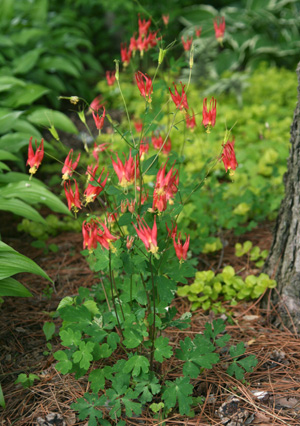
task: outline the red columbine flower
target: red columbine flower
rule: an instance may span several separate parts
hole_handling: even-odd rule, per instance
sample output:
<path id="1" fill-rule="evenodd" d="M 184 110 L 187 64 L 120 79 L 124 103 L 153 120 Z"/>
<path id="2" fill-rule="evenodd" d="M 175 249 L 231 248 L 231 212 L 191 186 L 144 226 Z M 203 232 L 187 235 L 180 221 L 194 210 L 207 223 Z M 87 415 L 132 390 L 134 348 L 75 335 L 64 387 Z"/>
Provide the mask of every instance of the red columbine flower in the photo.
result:
<path id="1" fill-rule="evenodd" d="M 134 237 L 133 236 L 129 236 L 128 234 L 127 239 L 126 246 L 129 251 L 132 247 L 134 241 Z"/>
<path id="2" fill-rule="evenodd" d="M 73 149 L 71 149 L 68 154 L 65 160 L 64 165 L 62 169 L 62 179 L 65 180 L 69 180 L 72 175 L 78 164 L 80 157 L 80 152 L 75 162 L 73 164 L 72 161 L 73 153 Z"/>
<path id="3" fill-rule="evenodd" d="M 117 158 L 117 164 L 112 158 L 112 161 L 113 167 L 118 177 L 119 181 L 119 185 L 124 188 L 128 188 L 126 187 L 131 184 L 135 181 L 135 177 L 137 178 L 139 177 L 139 173 L 138 160 L 134 161 L 133 157 L 131 155 L 131 150 L 127 161 L 124 152 L 123 154 L 125 158 L 125 162 L 124 165 L 120 159 L 119 160 L 118 154 L 116 154 Z"/>
<path id="4" fill-rule="evenodd" d="M 192 130 L 193 130 L 195 126 L 196 128 L 196 123 L 194 110 L 192 108 L 193 115 L 191 116 L 187 114 L 186 115 L 186 127 L 191 129 Z"/>
<path id="5" fill-rule="evenodd" d="M 151 101 L 151 94 L 153 91 L 152 81 L 151 78 L 139 71 L 137 72 L 139 73 L 135 73 L 135 76 L 136 82 L 141 94 L 145 99 L 147 101 L 150 103 Z M 148 100 L 147 98 L 148 96 Z"/>
<path id="6" fill-rule="evenodd" d="M 106 185 L 109 173 L 107 173 L 106 178 L 101 182 L 102 175 L 104 171 L 104 166 L 99 177 L 97 181 L 99 185 L 95 186 L 89 183 L 85 191 L 84 192 L 85 200 L 86 204 L 87 204 L 94 201 L 97 196 L 104 190 L 105 185 Z M 88 173 L 90 177 L 89 181 L 94 183 L 95 179 L 95 175 L 98 168 L 97 164 L 92 171 L 88 169 Z"/>
<path id="7" fill-rule="evenodd" d="M 211 128 L 214 127 L 216 119 L 216 107 L 217 101 L 213 97 L 210 101 L 210 109 L 208 112 L 207 107 L 207 98 L 204 98 L 203 103 L 203 109 L 202 113 L 203 117 L 202 123 L 206 128 L 206 132 L 209 133 Z"/>
<path id="8" fill-rule="evenodd" d="M 162 18 L 165 26 L 167 26 L 169 22 L 169 15 L 162 15 Z"/>
<path id="9" fill-rule="evenodd" d="M 103 96 L 99 95 L 91 102 L 90 107 L 90 111 L 97 111 L 102 108 L 103 108 L 104 105 L 100 102 L 102 102 L 102 97 Z"/>
<path id="10" fill-rule="evenodd" d="M 100 244 L 103 247 L 108 250 L 111 249 L 112 252 L 117 252 L 116 248 L 112 245 L 112 242 L 116 241 L 118 238 L 112 235 L 107 227 L 105 223 L 98 221 L 98 224 L 103 228 L 103 232 L 98 226 L 97 233 L 97 240 Z"/>
<path id="11" fill-rule="evenodd" d="M 152 139 L 153 147 L 156 149 L 160 149 L 163 143 L 163 139 L 161 135 L 159 133 L 159 136 L 157 137 L 154 136 L 154 134 L 152 134 Z"/>
<path id="12" fill-rule="evenodd" d="M 223 146 L 223 150 L 221 158 L 224 164 L 226 172 L 229 168 L 230 170 L 230 175 L 233 175 L 235 170 L 238 165 L 235 154 L 234 149 L 235 140 L 233 139 L 231 142 L 229 141 L 222 145 Z"/>
<path id="13" fill-rule="evenodd" d="M 136 33 L 134 33 L 134 34 L 130 39 L 129 51 L 133 53 L 133 58 L 135 55 L 135 53 L 138 48 L 137 44 L 137 40 L 135 39 Z"/>
<path id="14" fill-rule="evenodd" d="M 188 35 L 186 40 L 185 42 L 183 35 L 181 38 L 181 40 L 185 51 L 189 51 L 191 47 L 193 41 L 193 37 L 192 37 L 189 39 Z"/>
<path id="15" fill-rule="evenodd" d="M 127 200 L 128 211 L 131 213 L 134 213 L 135 209 L 136 200 L 134 199 L 130 200 L 132 201 Z"/>
<path id="16" fill-rule="evenodd" d="M 116 78 L 115 75 L 115 71 L 106 71 L 106 77 L 108 85 L 111 86 L 115 83 Z"/>
<path id="17" fill-rule="evenodd" d="M 101 130 L 103 126 L 105 117 L 105 108 L 103 105 L 103 113 L 100 118 L 98 112 L 96 115 L 93 110 L 92 112 L 96 127 L 99 130 Z"/>
<path id="18" fill-rule="evenodd" d="M 149 143 L 145 140 L 143 139 L 140 144 L 139 154 L 140 156 L 140 160 L 143 161 L 145 157 L 145 154 L 147 154 L 149 150 Z"/>
<path id="19" fill-rule="evenodd" d="M 138 133 L 142 131 L 143 125 L 144 124 L 140 121 L 138 121 L 134 122 L 134 124 L 135 128 Z"/>
<path id="20" fill-rule="evenodd" d="M 83 249 L 89 248 L 87 249 L 91 252 L 95 249 L 97 248 L 97 225 L 95 221 L 92 221 L 88 223 L 87 224 L 85 220 L 82 225 L 83 243 Z"/>
<path id="21" fill-rule="evenodd" d="M 99 159 L 99 152 L 102 152 L 106 150 L 109 144 L 107 143 L 105 143 L 97 145 L 96 141 L 94 144 L 94 148 L 92 154 L 96 161 L 100 160 Z"/>
<path id="22" fill-rule="evenodd" d="M 170 138 L 168 138 L 168 139 L 163 146 L 162 150 L 163 154 L 168 155 L 170 152 L 172 147 L 172 143 Z"/>
<path id="23" fill-rule="evenodd" d="M 131 57 L 131 52 L 129 48 L 127 52 L 127 44 L 125 43 L 121 43 L 121 59 L 124 67 L 127 67 L 129 64 Z"/>
<path id="24" fill-rule="evenodd" d="M 44 155 L 44 141 L 42 138 L 39 147 L 37 147 L 37 140 L 35 140 L 35 142 L 36 152 L 34 153 L 32 145 L 32 137 L 30 137 L 28 149 L 28 158 L 26 164 L 30 166 L 29 172 L 31 175 L 35 174 L 41 163 Z"/>
<path id="25" fill-rule="evenodd" d="M 223 17 L 216 17 L 214 20 L 214 24 L 215 34 L 217 41 L 222 44 L 223 39 L 225 31 L 225 18 Z"/>
<path id="26" fill-rule="evenodd" d="M 169 89 L 172 99 L 176 106 L 176 108 L 179 108 L 180 110 L 185 109 L 189 109 L 188 105 L 187 100 L 186 94 L 184 90 L 185 86 L 180 82 L 182 88 L 182 92 L 180 96 L 177 90 L 177 88 L 174 82 L 173 83 L 175 90 L 175 94 L 172 93 L 170 87 Z"/>
<path id="27" fill-rule="evenodd" d="M 187 256 L 187 252 L 189 247 L 190 237 L 190 235 L 186 236 L 186 240 L 183 246 L 180 240 L 181 236 L 180 232 L 176 244 L 175 235 L 173 237 L 173 241 L 176 254 L 180 262 L 181 263 L 186 260 Z"/>
<path id="28" fill-rule="evenodd" d="M 147 34 L 149 28 L 151 24 L 151 20 L 150 18 L 147 22 L 146 19 L 141 20 L 140 17 L 140 13 L 139 16 L 138 20 L 139 30 L 139 34 L 141 37 L 145 37 Z"/>
<path id="29" fill-rule="evenodd" d="M 165 176 L 167 162 L 160 168 L 157 174 L 155 187 L 153 195 L 153 200 L 152 211 L 155 211 L 156 209 L 161 212 L 166 210 L 168 200 L 170 204 L 173 204 L 173 199 L 178 190 L 179 178 L 178 174 L 178 170 L 175 170 L 173 175 L 173 165 L 169 171 Z"/>
<path id="30" fill-rule="evenodd" d="M 157 253 L 158 249 L 157 242 L 157 233 L 156 216 L 154 216 L 154 222 L 152 230 L 147 224 L 143 218 L 142 221 L 139 217 L 138 219 L 138 223 L 139 229 L 133 224 L 134 228 L 135 228 L 139 238 L 141 239 L 145 246 L 148 252 L 150 252 L 154 254 Z"/>
<path id="31" fill-rule="evenodd" d="M 201 36 L 202 28 L 203 27 L 197 27 L 199 28 L 195 28 L 195 33 L 197 38 L 199 38 Z"/>
<path id="32" fill-rule="evenodd" d="M 169 229 L 166 222 L 166 225 L 165 223 L 168 235 L 168 237 L 172 238 L 176 236 L 177 234 L 177 223 L 175 226 L 172 221 L 172 227 L 173 228 Z"/>
<path id="33" fill-rule="evenodd" d="M 68 207 L 71 212 L 72 208 L 73 210 L 76 214 L 80 208 L 81 210 L 81 204 L 79 192 L 77 183 L 75 179 L 74 178 L 75 184 L 75 193 L 73 192 L 70 181 L 66 182 L 64 182 L 64 189 L 68 204 Z"/>

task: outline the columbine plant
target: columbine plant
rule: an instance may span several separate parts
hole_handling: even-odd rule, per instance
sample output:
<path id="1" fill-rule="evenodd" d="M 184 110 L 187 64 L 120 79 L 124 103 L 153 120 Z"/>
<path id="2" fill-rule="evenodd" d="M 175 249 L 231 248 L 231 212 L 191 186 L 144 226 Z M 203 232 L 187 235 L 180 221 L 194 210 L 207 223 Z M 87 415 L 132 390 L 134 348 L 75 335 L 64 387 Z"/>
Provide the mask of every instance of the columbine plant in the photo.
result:
<path id="1" fill-rule="evenodd" d="M 83 251 L 98 281 L 92 289 L 80 288 L 78 296 L 62 299 L 57 311 L 63 322 L 60 332 L 61 342 L 65 349 L 55 353 L 56 367 L 62 374 L 75 373 L 76 379 L 88 374 L 91 389 L 72 406 L 80 412 L 80 420 L 89 417 L 89 425 L 107 424 L 106 417 L 114 419 L 125 416 L 140 415 L 144 405 L 155 401 L 160 403 L 162 417 L 178 406 L 181 415 L 193 415 L 192 406 L 196 403 L 191 382 L 205 369 L 211 368 L 220 360 L 219 349 L 227 344 L 230 336 L 224 334 L 225 326 L 222 320 L 214 321 L 212 325 L 207 324 L 204 334 L 198 334 L 193 340 L 187 336 L 175 349 L 172 340 L 163 333 L 166 328 L 175 327 L 181 330 L 188 328 L 191 314 L 187 313 L 179 317 L 173 302 L 178 283 L 187 283 L 187 278 L 196 275 L 189 250 L 190 238 L 189 234 L 183 241 L 177 223 L 179 215 L 189 197 L 181 184 L 179 163 L 163 156 L 170 155 L 171 147 L 170 133 L 175 126 L 176 115 L 183 112 L 189 128 L 196 126 L 194 110 L 188 114 L 187 87 L 181 83 L 181 94 L 175 86 L 175 94 L 169 89 L 171 96 L 167 93 L 166 103 L 173 100 L 173 120 L 164 137 L 157 133 L 152 136 L 154 154 L 148 158 L 150 148 L 146 138 L 152 133 L 153 125 L 146 122 L 150 102 L 158 102 L 153 87 L 154 80 L 139 71 L 135 77 L 140 93 L 146 99 L 144 116 L 133 134 L 131 123 L 129 133 L 122 133 L 106 113 L 100 98 L 96 98 L 90 108 L 94 117 L 96 129 L 101 130 L 107 118 L 127 146 L 123 162 L 117 153 L 105 156 L 110 159 L 110 164 L 98 170 L 108 145 L 95 143 L 93 154 L 98 163 L 88 165 L 86 188 L 81 190 L 73 176 L 74 169 L 78 173 L 80 157 L 73 163 L 71 150 L 65 162 L 63 170 L 64 187 L 69 209 L 73 209 L 76 213 L 86 205 L 90 207 L 100 200 L 101 210 L 87 216 L 82 225 Z M 124 44 L 121 52 L 124 66 L 128 64 L 135 47 L 149 42 L 153 38 L 157 44 L 156 33 L 149 32 L 152 21 L 139 18 L 139 38 L 131 40 L 129 52 Z M 254 365 L 253 356 L 246 357 L 239 363 L 238 357 L 246 351 L 244 347 L 233 360 L 235 373 L 241 376 Z M 215 162 L 222 160 L 227 168 L 235 169 L 232 142 L 227 142 Z M 216 116 L 216 101 L 211 100 L 212 110 L 202 117 L 204 126 L 214 127 Z M 181 361 L 175 369 L 177 377 L 174 381 L 168 380 L 168 359 L 174 356 Z M 119 78 L 118 63 L 115 76 L 123 99 Z M 94 113 L 103 107 L 101 118 Z M 75 192 L 72 188 L 72 178 L 75 183 Z M 201 186 L 198 182 L 192 192 Z M 84 112 L 79 112 L 82 122 Z"/>

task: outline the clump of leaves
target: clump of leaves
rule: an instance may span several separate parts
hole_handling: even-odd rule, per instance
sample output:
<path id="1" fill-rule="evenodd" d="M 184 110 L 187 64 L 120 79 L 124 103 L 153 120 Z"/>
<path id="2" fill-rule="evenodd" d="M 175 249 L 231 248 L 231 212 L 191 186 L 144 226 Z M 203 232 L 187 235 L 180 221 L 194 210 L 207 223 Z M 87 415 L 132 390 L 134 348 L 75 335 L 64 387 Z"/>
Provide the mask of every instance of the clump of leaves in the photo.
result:
<path id="1" fill-rule="evenodd" d="M 253 247 L 253 245 L 251 241 L 246 241 L 242 244 L 238 243 L 235 246 L 235 254 L 237 257 L 241 257 L 245 255 L 248 255 L 249 260 L 254 262 L 257 267 L 259 267 L 263 266 L 264 262 L 268 255 L 268 250 L 262 250 L 257 246 Z"/>
<path id="2" fill-rule="evenodd" d="M 183 286 L 178 288 L 177 294 L 182 297 L 187 297 L 192 303 L 191 309 L 195 310 L 200 307 L 205 310 L 211 309 L 215 312 L 225 312 L 226 310 L 222 305 L 220 300 L 230 301 L 231 305 L 235 305 L 238 300 L 249 299 L 253 299 L 257 298 L 264 293 L 267 288 L 274 288 L 276 285 L 276 281 L 271 279 L 267 274 L 261 274 L 257 277 L 253 275 L 248 275 L 245 280 L 236 274 L 234 268 L 230 266 L 226 266 L 221 273 L 216 275 L 213 271 L 198 271 L 195 275 L 195 280 L 192 284 Z"/>

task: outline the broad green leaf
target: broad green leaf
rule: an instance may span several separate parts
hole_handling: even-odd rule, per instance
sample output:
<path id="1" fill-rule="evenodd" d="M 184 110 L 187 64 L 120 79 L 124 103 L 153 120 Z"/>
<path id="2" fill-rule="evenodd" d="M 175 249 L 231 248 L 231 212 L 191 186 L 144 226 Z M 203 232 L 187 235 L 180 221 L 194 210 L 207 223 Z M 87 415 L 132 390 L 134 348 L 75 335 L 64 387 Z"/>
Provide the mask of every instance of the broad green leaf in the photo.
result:
<path id="1" fill-rule="evenodd" d="M 12 76 L 0 76 L 0 92 L 6 91 L 10 89 L 15 86 L 26 86 L 26 82 Z"/>
<path id="2" fill-rule="evenodd" d="M 5 163 L 1 162 L 0 163 L 0 170 L 4 170 L 9 171 L 11 170 Z"/>
<path id="3" fill-rule="evenodd" d="M 80 78 L 80 74 L 78 70 L 68 59 L 61 56 L 44 56 L 39 62 L 39 67 L 42 69 L 56 73 L 59 71 L 63 71 L 62 72 L 70 75 L 76 78 Z"/>
<path id="4" fill-rule="evenodd" d="M 32 273 L 43 277 L 50 281 L 52 281 L 48 276 L 35 262 L 19 253 L 15 251 L 0 251 L 0 280 L 7 278 L 18 273 L 25 272 Z"/>
<path id="5" fill-rule="evenodd" d="M 0 138 L 0 149 L 4 149 L 10 152 L 19 152 L 21 148 L 25 146 L 27 147 L 29 143 L 29 140 L 32 135 L 31 133 L 24 133 L 17 132 L 13 133 L 10 133 L 6 134 Z M 13 129 L 15 128 L 18 121 L 17 119 L 12 125 L 11 128 Z"/>
<path id="6" fill-rule="evenodd" d="M 9 277 L 5 278 L 0 280 L 0 297 L 4 296 L 23 297 L 32 297 L 32 295 L 21 283 L 14 279 Z M 1 259 L 1 255 L 0 253 L 0 257 Z"/>
<path id="7" fill-rule="evenodd" d="M 24 173 L 18 172 L 11 172 L 9 173 L 1 174 L 0 177 L 0 183 L 11 183 L 16 182 L 25 181 L 29 180 L 29 175 Z M 39 180 L 34 177 L 32 177 L 30 181 L 31 183 L 34 182 L 34 183 L 46 188 L 46 186 L 43 182 Z M 0 190 L 1 192 L 1 188 Z"/>
<path id="8" fill-rule="evenodd" d="M 60 351 L 55 352 L 53 356 L 58 362 L 55 367 L 59 371 L 63 374 L 67 374 L 72 368 L 72 362 L 68 359 L 67 355 L 64 351 L 60 350 Z"/>
<path id="9" fill-rule="evenodd" d="M 0 160 L 6 160 L 15 161 L 19 161 L 20 159 L 11 153 L 7 151 L 3 150 L 0 149 Z"/>
<path id="10" fill-rule="evenodd" d="M 52 322 L 45 322 L 43 326 L 43 331 L 45 335 L 47 341 L 51 340 L 52 337 L 55 331 L 55 324 Z"/>
<path id="11" fill-rule="evenodd" d="M 46 222 L 40 214 L 34 208 L 29 205 L 18 199 L 12 198 L 8 199 L 1 196 L 2 191 L 0 186 L 0 210 L 7 211 L 9 211 L 15 214 L 36 222 L 46 224 Z"/>
<path id="12" fill-rule="evenodd" d="M 70 212 L 64 203 L 63 203 L 53 194 L 45 188 L 43 188 L 39 185 L 34 182 L 28 180 L 27 182 L 23 181 L 16 183 L 10 183 L 5 187 L 1 189 L 1 196 L 5 198 L 20 198 L 30 204 L 36 204 L 40 203 L 46 205 L 54 211 L 72 216 Z"/>
<path id="13" fill-rule="evenodd" d="M 16 58 L 13 63 L 13 70 L 14 74 L 24 74 L 31 70 L 35 66 L 38 59 L 41 54 L 43 49 L 33 49 L 35 50 L 31 50 L 20 57 Z"/>
<path id="14" fill-rule="evenodd" d="M 8 109 L 0 108 L 0 134 L 3 134 L 8 132 L 8 131 L 12 129 L 15 124 L 15 122 L 20 116 L 24 112 L 20 111 L 12 111 Z"/>
<path id="15" fill-rule="evenodd" d="M 123 343 L 128 349 L 132 349 L 138 347 L 143 340 L 143 336 L 137 331 L 136 330 L 127 328 L 127 329 L 124 330 L 124 339 Z"/>
<path id="16" fill-rule="evenodd" d="M 18 87 L 13 90 L 12 93 L 5 97 L 5 100 L 3 100 L 2 104 L 9 107 L 13 108 L 17 108 L 24 105 L 30 105 L 45 94 L 49 93 L 49 89 L 43 86 L 36 84 L 30 83 L 23 87 Z"/>
<path id="17" fill-rule="evenodd" d="M 71 133 L 75 134 L 79 133 L 77 129 L 70 119 L 67 116 L 60 112 L 45 108 L 40 108 L 29 114 L 27 118 L 32 123 L 36 125 L 47 127 L 51 127 L 51 125 L 60 130 Z M 0 123 L 1 125 L 1 120 Z"/>

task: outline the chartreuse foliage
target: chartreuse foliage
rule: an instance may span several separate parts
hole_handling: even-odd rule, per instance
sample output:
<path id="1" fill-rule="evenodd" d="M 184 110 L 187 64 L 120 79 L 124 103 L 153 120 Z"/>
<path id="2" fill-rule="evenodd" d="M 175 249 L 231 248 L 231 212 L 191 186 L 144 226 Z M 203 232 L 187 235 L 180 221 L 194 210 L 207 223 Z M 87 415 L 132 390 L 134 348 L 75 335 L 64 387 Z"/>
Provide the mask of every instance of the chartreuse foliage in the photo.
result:
<path id="1" fill-rule="evenodd" d="M 235 246 L 235 253 L 237 257 L 241 257 L 247 254 L 249 259 L 250 260 L 254 262 L 257 267 L 262 267 L 268 255 L 268 250 L 262 250 L 257 246 L 253 247 L 253 245 L 251 241 L 246 241 L 242 244 L 238 243 Z"/>
<path id="2" fill-rule="evenodd" d="M 238 300 L 246 299 L 255 299 L 262 295 L 268 288 L 274 288 L 276 285 L 276 281 L 271 279 L 268 275 L 262 273 L 258 276 L 252 275 L 248 275 L 245 280 L 235 274 L 234 268 L 230 266 L 226 266 L 221 273 L 216 274 L 212 271 L 198 271 L 195 275 L 195 280 L 192 284 L 183 286 L 178 288 L 177 294 L 182 297 L 188 297 L 188 300 L 192 302 L 191 309 L 194 310 L 200 307 L 205 310 L 211 309 L 216 312 L 225 312 L 226 310 L 222 305 L 221 300 L 230 301 L 232 306 L 236 304 Z"/>

